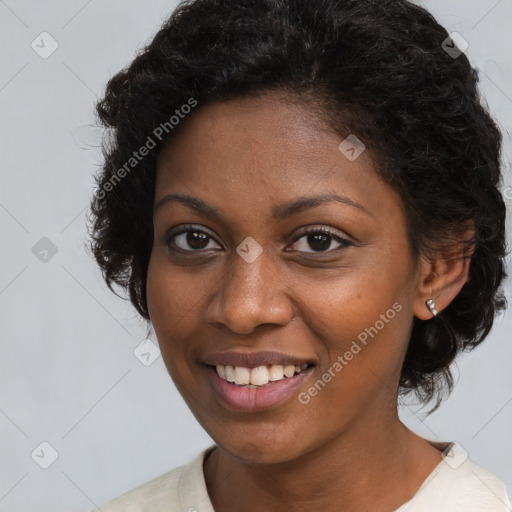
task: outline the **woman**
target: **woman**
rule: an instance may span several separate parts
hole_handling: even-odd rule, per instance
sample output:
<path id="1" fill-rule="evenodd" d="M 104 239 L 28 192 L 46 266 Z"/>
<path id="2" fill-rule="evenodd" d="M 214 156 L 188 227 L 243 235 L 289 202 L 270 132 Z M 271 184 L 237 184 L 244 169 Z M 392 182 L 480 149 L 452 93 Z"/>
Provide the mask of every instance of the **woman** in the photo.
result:
<path id="1" fill-rule="evenodd" d="M 446 32 L 426 10 L 403 0 L 198 0 L 181 4 L 135 61 L 109 81 L 105 97 L 97 104 L 100 121 L 112 130 L 92 207 L 92 248 L 109 286 L 118 285 L 127 290 L 136 309 L 154 328 L 166 367 L 188 406 L 215 443 L 192 461 L 122 495 L 101 508 L 105 512 L 134 510 L 245 511 L 304 510 L 383 511 L 509 511 L 504 482 L 470 461 L 458 443 L 434 443 L 415 434 L 399 422 L 396 397 L 412 391 L 435 408 L 453 385 L 449 367 L 458 353 L 479 345 L 491 329 L 494 315 L 506 306 L 500 287 L 503 276 L 505 206 L 499 191 L 501 133 L 479 100 L 471 65 Z"/>

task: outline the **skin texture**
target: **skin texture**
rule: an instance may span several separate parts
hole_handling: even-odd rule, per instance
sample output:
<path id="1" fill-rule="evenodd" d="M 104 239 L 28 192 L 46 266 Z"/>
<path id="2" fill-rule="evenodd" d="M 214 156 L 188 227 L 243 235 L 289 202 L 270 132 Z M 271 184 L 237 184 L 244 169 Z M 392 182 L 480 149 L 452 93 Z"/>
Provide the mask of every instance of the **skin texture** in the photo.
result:
<path id="1" fill-rule="evenodd" d="M 210 498 L 216 511 L 284 510 L 293 505 L 297 510 L 392 511 L 411 498 L 442 458 L 440 451 L 407 429 L 397 418 L 397 386 L 414 316 L 427 320 L 432 316 L 424 302 L 433 297 L 439 312 L 455 297 L 467 278 L 468 260 L 449 264 L 441 257 L 412 261 L 406 231 L 406 216 L 400 196 L 377 176 L 368 150 L 351 162 L 337 149 L 343 138 L 324 125 L 305 104 L 287 101 L 284 94 L 272 93 L 261 97 L 210 104 L 190 114 L 160 154 L 158 162 L 155 205 L 167 194 L 188 194 L 224 210 L 221 221 L 176 202 L 166 202 L 154 211 L 154 246 L 148 270 L 147 293 L 150 316 L 169 374 L 198 421 L 219 446 L 205 462 L 204 473 Z M 219 402 L 200 361 L 208 354 L 233 350 L 242 352 L 277 351 L 316 362 L 300 391 L 307 391 L 348 349 L 359 334 L 378 320 L 397 302 L 402 308 L 307 405 L 294 397 L 275 408 L 251 413 L 229 410 Z M 277 221 L 271 215 L 271 207 L 302 197 L 334 192 L 360 204 L 360 208 L 332 201 Z M 186 234 L 173 238 L 184 253 L 169 252 L 171 228 L 190 223 L 209 234 L 202 249 L 187 244 Z M 316 252 L 301 229 L 325 228 L 350 242 L 346 246 L 329 237 L 322 252 Z M 240 257 L 235 250 L 250 235 L 264 250 L 252 264 Z"/>

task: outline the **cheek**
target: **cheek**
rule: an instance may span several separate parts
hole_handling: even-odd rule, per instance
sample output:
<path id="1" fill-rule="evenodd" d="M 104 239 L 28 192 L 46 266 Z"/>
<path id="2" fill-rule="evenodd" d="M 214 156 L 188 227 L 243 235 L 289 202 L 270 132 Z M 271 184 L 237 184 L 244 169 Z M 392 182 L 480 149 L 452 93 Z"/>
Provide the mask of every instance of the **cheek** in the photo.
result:
<path id="1" fill-rule="evenodd" d="M 322 362 L 319 372 L 321 378 L 328 382 L 330 399 L 342 396 L 345 403 L 357 402 L 365 396 L 375 395 L 389 382 L 389 388 L 394 391 L 395 382 L 400 373 L 402 361 L 410 334 L 413 318 L 410 295 L 410 285 L 404 275 L 398 277 L 396 272 L 373 265 L 367 270 L 352 277 L 330 282 L 329 286 L 316 286 L 312 283 L 307 286 L 308 294 L 302 292 L 303 314 L 306 323 L 317 341 L 316 345 L 321 352 L 317 354 Z"/>
<path id="2" fill-rule="evenodd" d="M 345 359 L 350 362 L 358 360 L 362 363 L 371 359 L 391 362 L 397 358 L 406 345 L 411 324 L 412 313 L 404 305 L 404 301 L 384 293 L 381 297 L 374 297 L 369 301 L 357 291 L 352 294 L 345 289 L 336 296 L 330 294 L 331 300 L 325 301 L 324 306 L 318 309 L 318 315 L 311 307 L 314 297 L 310 286 L 308 296 L 309 312 L 307 323 L 322 347 L 328 354 L 328 359 L 330 363 L 346 355 Z"/>
<path id="3" fill-rule="evenodd" d="M 359 417 L 372 403 L 389 404 L 396 401 L 396 392 L 409 330 L 406 310 L 398 303 L 387 303 L 382 309 L 369 311 L 367 307 L 355 311 L 350 308 L 344 308 L 338 312 L 332 303 L 332 322 L 314 335 L 322 336 L 321 343 L 325 352 L 321 366 L 317 372 L 316 379 L 300 398 L 302 403 L 309 403 L 321 418 L 324 410 L 329 410 L 332 417 L 332 428 L 336 431 L 336 425 L 342 425 L 351 418 Z M 333 404 L 340 404 L 340 407 L 333 408 Z"/>
<path id="4" fill-rule="evenodd" d="M 163 357 L 167 366 L 172 361 L 177 361 L 186 354 L 187 334 L 193 329 L 192 325 L 197 323 L 198 313 L 205 290 L 204 282 L 191 272 L 183 272 L 174 268 L 162 257 L 153 253 L 149 262 L 146 288 L 148 309 L 153 327 L 160 345 Z"/>

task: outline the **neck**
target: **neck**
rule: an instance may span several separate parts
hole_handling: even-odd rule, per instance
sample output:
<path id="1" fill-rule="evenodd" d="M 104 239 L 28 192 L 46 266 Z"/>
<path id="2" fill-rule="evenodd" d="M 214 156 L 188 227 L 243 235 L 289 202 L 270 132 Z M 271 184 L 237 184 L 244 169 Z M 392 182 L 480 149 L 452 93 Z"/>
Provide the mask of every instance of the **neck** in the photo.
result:
<path id="1" fill-rule="evenodd" d="M 386 418 L 375 414 L 373 421 L 363 416 L 345 432 L 333 439 L 304 453 L 291 461 L 271 464 L 244 464 L 223 450 L 215 449 L 205 463 L 204 471 L 209 495 L 215 510 L 229 512 L 242 509 L 246 512 L 266 510 L 272 512 L 289 508 L 295 504 L 300 504 L 310 511 L 341 510 L 351 512 L 369 509 L 375 512 L 390 512 L 412 498 L 422 483 L 441 460 L 441 452 L 407 429 L 400 421 L 395 409 L 394 414 Z"/>

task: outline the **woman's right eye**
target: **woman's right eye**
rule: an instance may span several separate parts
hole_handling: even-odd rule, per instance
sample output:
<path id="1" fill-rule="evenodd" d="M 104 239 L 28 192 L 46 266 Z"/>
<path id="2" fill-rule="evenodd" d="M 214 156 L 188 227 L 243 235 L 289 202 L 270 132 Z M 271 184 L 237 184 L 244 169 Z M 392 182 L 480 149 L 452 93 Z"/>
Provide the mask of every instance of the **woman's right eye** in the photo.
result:
<path id="1" fill-rule="evenodd" d="M 214 241 L 213 237 L 210 234 L 203 230 L 188 226 L 184 226 L 181 231 L 171 234 L 166 237 L 166 244 L 171 252 L 179 251 L 184 252 L 197 252 L 200 250 L 208 250 L 214 248 L 208 246 L 210 241 Z"/>

